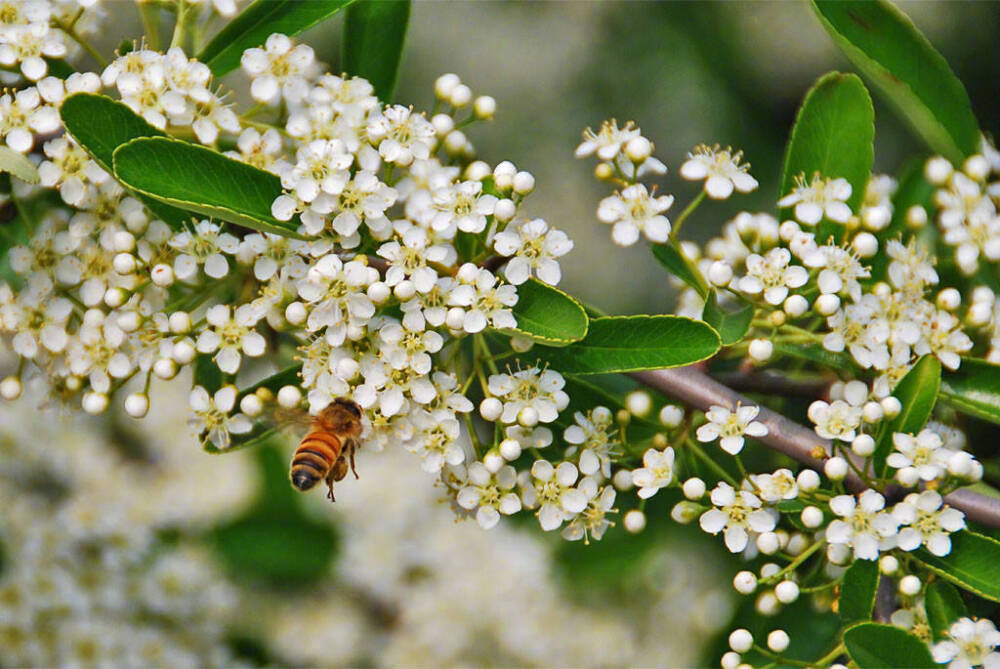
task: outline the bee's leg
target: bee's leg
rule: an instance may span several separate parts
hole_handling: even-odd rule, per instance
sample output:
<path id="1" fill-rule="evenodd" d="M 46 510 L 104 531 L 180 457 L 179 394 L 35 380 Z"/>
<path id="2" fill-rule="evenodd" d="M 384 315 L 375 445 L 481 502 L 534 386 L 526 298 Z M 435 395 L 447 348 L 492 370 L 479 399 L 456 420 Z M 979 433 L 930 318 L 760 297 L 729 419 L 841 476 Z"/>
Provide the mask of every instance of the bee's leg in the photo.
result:
<path id="1" fill-rule="evenodd" d="M 350 453 L 349 457 L 351 470 L 354 475 L 357 480 L 359 477 L 356 471 L 355 464 L 355 454 L 356 448 L 353 442 L 350 446 Z"/>
<path id="2" fill-rule="evenodd" d="M 335 502 L 335 498 L 333 488 L 333 480 L 330 478 L 327 479 L 328 488 L 328 492 L 327 497 L 331 502 Z"/>

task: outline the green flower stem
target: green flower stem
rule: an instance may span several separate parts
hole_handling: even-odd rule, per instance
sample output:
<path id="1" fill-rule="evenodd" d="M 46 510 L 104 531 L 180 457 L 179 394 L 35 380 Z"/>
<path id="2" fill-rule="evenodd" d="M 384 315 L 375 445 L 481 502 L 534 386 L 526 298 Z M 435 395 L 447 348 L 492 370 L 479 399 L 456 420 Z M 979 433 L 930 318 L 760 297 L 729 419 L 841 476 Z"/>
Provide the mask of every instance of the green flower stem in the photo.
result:
<path id="1" fill-rule="evenodd" d="M 833 663 L 834 660 L 845 652 L 845 648 L 842 642 L 841 642 L 829 653 L 811 664 L 818 667 L 826 667 Z"/>
<path id="2" fill-rule="evenodd" d="M 761 579 L 760 583 L 768 585 L 778 583 L 788 574 L 793 572 L 819 549 L 826 544 L 825 539 L 820 539 L 807 548 L 794 559 L 785 567 L 773 575 L 765 579 Z"/>
<path id="3" fill-rule="evenodd" d="M 153 3 L 147 2 L 140 2 L 139 6 L 148 47 L 154 51 L 160 51 L 159 22 L 159 7 Z"/>
<path id="4" fill-rule="evenodd" d="M 753 650 L 768 658 L 776 661 L 766 666 L 772 666 L 781 665 L 803 667 L 810 667 L 815 665 L 811 662 L 792 659 L 773 652 L 757 644 L 753 644 Z"/>
<path id="5" fill-rule="evenodd" d="M 178 0 L 176 14 L 176 20 L 173 35 L 171 40 L 170 47 L 183 46 L 185 36 L 187 20 L 188 6 L 186 0 Z"/>
<path id="6" fill-rule="evenodd" d="M 74 26 L 76 19 L 71 23 L 68 24 L 56 18 L 52 18 L 52 25 L 62 31 L 79 45 L 103 68 L 108 65 L 108 60 L 95 49 L 90 43 L 77 33 Z"/>
<path id="7" fill-rule="evenodd" d="M 707 196 L 703 189 L 687 206 L 673 223 L 670 235 L 670 241 L 676 241 L 683 224 Z"/>
<path id="8" fill-rule="evenodd" d="M 736 479 L 704 451 L 698 443 L 688 438 L 684 444 L 687 450 L 709 467 L 715 473 L 722 479 L 726 481 L 735 488 L 739 485 Z"/>

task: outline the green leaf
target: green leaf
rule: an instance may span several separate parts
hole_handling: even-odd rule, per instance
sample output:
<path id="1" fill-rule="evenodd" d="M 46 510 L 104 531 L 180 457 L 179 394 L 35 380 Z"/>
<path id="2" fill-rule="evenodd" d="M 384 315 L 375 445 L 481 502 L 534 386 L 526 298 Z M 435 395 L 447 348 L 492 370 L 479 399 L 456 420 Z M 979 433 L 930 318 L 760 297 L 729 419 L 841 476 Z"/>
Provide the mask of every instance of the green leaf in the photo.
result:
<path id="1" fill-rule="evenodd" d="M 945 579 L 979 596 L 1000 603 L 1000 542 L 988 537 L 967 530 L 951 534 L 952 548 L 948 555 L 939 558 L 921 547 L 912 554 L 927 567 Z"/>
<path id="2" fill-rule="evenodd" d="M 709 358 L 717 352 L 721 345 L 719 335 L 704 322 L 672 315 L 608 317 L 591 319 L 588 334 L 580 341 L 559 349 L 549 349 L 544 356 L 556 370 L 569 374 L 592 374 L 614 372 L 625 372 L 676 367 L 694 363 Z"/>
<path id="3" fill-rule="evenodd" d="M 222 373 L 213 359 L 213 356 L 208 354 L 198 354 L 194 363 L 194 385 L 204 387 L 210 395 L 213 394 L 222 387 L 223 383 Z"/>
<path id="4" fill-rule="evenodd" d="M 238 394 L 238 400 L 246 396 L 255 392 L 261 388 L 265 388 L 276 394 L 279 389 L 286 385 L 300 385 L 301 378 L 300 374 L 302 367 L 302 363 L 297 363 L 261 380 L 242 390 Z"/>
<path id="5" fill-rule="evenodd" d="M 363 77 L 373 84 L 377 97 L 384 102 L 391 102 L 398 75 L 410 12 L 410 0 L 358 0 L 347 9 L 342 52 L 342 69 L 351 75 Z"/>
<path id="6" fill-rule="evenodd" d="M 197 59 L 208 65 L 215 76 L 221 76 L 239 67 L 242 55 L 245 50 L 263 45 L 271 34 L 280 33 L 290 37 L 296 35 L 333 15 L 350 4 L 351 0 L 256 0 L 220 31 L 198 54 Z"/>
<path id="7" fill-rule="evenodd" d="M 858 211 L 871 173 L 874 155 L 874 111 L 870 97 L 860 78 L 852 74 L 832 72 L 820 78 L 807 94 L 798 112 L 786 153 L 780 195 L 784 196 L 794 189 L 796 176 L 803 175 L 808 182 L 816 172 L 827 178 L 844 178 L 852 185 L 852 194 L 847 203 L 854 212 Z M 829 234 L 836 234 L 844 229 L 842 225 L 828 223 L 819 227 L 817 238 L 825 241 Z M 781 219 L 791 218 L 791 208 L 781 211 Z"/>
<path id="8" fill-rule="evenodd" d="M 860 669 L 893 669 L 897 667 L 920 668 L 930 668 L 937 667 L 932 658 L 927 645 L 917 637 L 895 626 L 875 623 L 862 623 L 844 630 L 843 641 L 848 654 Z"/>
<path id="9" fill-rule="evenodd" d="M 831 352 L 816 344 L 804 345 L 795 345 L 776 343 L 774 347 L 774 353 L 814 363 L 822 367 L 831 368 L 839 370 L 849 370 L 854 368 L 853 360 L 848 354 Z"/>
<path id="10" fill-rule="evenodd" d="M 947 157 L 956 164 L 978 150 L 980 133 L 967 92 L 945 60 L 902 12 L 886 0 L 868 1 L 814 0 L 813 6 L 821 22 L 847 57 L 882 93 L 889 102 L 912 126 L 918 135 L 935 151 Z"/>
<path id="11" fill-rule="evenodd" d="M 118 147 L 134 139 L 146 137 L 164 137 L 165 133 L 151 125 L 124 104 L 102 95 L 77 93 L 66 98 L 60 108 L 60 116 L 67 131 L 80 146 L 107 172 L 113 173 L 113 154 Z M 140 195 L 140 199 L 158 216 L 175 227 L 191 218 L 190 214 L 147 197 Z"/>
<path id="12" fill-rule="evenodd" d="M 125 185 L 141 193 L 164 203 L 264 232 L 299 238 L 295 223 L 278 221 L 271 214 L 271 204 L 282 192 L 280 179 L 275 175 L 227 157 L 208 148 L 169 138 L 145 138 L 131 141 L 114 151 L 114 174 Z"/>
<path id="13" fill-rule="evenodd" d="M 10 174 L 25 182 L 35 184 L 39 183 L 40 178 L 37 169 L 26 156 L 9 148 L 4 146 L 0 146 L 0 172 L 5 172 Z"/>
<path id="14" fill-rule="evenodd" d="M 728 311 L 719 306 L 717 300 L 717 291 L 713 290 L 708 293 L 702 316 L 703 320 L 715 329 L 721 339 L 723 346 L 729 346 L 741 341 L 748 331 L 755 312 L 755 306 L 745 299 L 739 298 L 738 303 L 738 308 Z"/>
<path id="15" fill-rule="evenodd" d="M 550 346 L 564 346 L 583 339 L 588 331 L 588 319 L 583 307 L 573 298 L 564 292 L 531 277 L 526 283 L 517 286 L 518 301 L 512 309 L 517 322 L 517 327 L 505 332 L 521 335 Z"/>
<path id="16" fill-rule="evenodd" d="M 651 248 L 655 258 L 674 275 L 696 291 L 704 299 L 709 294 L 710 288 L 701 273 L 688 258 L 683 255 L 674 244 L 652 244 Z"/>
<path id="17" fill-rule="evenodd" d="M 879 570 L 877 561 L 869 560 L 855 560 L 844 574 L 839 596 L 838 612 L 842 622 L 846 624 L 870 619 L 873 611 L 879 580 Z"/>
<path id="18" fill-rule="evenodd" d="M 893 448 L 892 437 L 897 432 L 916 435 L 922 430 L 930 416 L 936 402 L 941 379 L 941 365 L 933 355 L 924 355 L 898 383 L 891 393 L 901 402 L 902 410 L 895 418 L 883 424 L 873 457 L 874 472 L 882 472 L 885 466 L 886 458 Z"/>
<path id="19" fill-rule="evenodd" d="M 958 370 L 945 372 L 942 378 L 940 392 L 941 399 L 953 407 L 964 413 L 1000 425 L 1000 366 L 982 360 L 964 357 Z"/>
<path id="20" fill-rule="evenodd" d="M 966 607 L 958 590 L 951 584 L 942 580 L 937 580 L 927 586 L 924 593 L 924 603 L 931 632 L 935 641 L 942 639 L 950 625 L 959 618 L 967 615 Z"/>

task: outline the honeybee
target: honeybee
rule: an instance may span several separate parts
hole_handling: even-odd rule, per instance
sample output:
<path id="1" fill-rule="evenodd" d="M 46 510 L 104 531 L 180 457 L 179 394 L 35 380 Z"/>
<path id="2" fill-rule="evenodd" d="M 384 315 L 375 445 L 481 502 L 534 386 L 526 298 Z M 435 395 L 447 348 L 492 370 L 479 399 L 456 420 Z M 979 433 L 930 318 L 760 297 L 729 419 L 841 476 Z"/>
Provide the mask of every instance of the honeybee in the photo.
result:
<path id="1" fill-rule="evenodd" d="M 315 416 L 310 418 L 309 430 L 302 439 L 291 460 L 290 479 L 293 486 L 300 491 L 310 490 L 323 479 L 329 488 L 327 498 L 335 502 L 333 483 L 342 480 L 347 475 L 348 469 L 357 477 L 354 459 L 356 450 L 359 446 L 363 427 L 361 420 L 362 410 L 358 404 L 348 398 L 338 398 Z"/>

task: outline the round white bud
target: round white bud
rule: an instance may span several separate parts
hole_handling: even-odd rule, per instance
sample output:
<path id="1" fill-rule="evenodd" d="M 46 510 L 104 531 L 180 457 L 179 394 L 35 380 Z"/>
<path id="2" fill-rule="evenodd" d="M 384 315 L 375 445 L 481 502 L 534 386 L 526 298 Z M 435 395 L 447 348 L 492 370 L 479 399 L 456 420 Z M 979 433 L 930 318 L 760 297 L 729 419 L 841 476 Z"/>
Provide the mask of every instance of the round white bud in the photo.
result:
<path id="1" fill-rule="evenodd" d="M 904 217 L 904 221 L 909 229 L 916 230 L 923 228 L 928 223 L 928 215 L 926 209 L 920 205 L 911 205 L 906 211 Z"/>
<path id="2" fill-rule="evenodd" d="M 520 457 L 522 450 L 521 444 L 515 439 L 505 439 L 499 443 L 499 454 L 507 461 L 513 461 Z"/>
<path id="3" fill-rule="evenodd" d="M 952 164 L 945 158 L 941 156 L 934 156 L 925 163 L 924 172 L 925 178 L 932 184 L 937 186 L 944 185 L 949 179 L 953 172 Z"/>
<path id="4" fill-rule="evenodd" d="M 796 556 L 802 553 L 810 543 L 811 539 L 802 533 L 794 533 L 789 539 L 785 549 L 789 555 Z"/>
<path id="5" fill-rule="evenodd" d="M 868 401 L 863 405 L 862 410 L 864 420 L 868 423 L 873 424 L 881 421 L 884 417 L 884 411 L 880 403 L 875 401 Z"/>
<path id="6" fill-rule="evenodd" d="M 91 415 L 97 415 L 103 413 L 107 410 L 109 402 L 108 396 L 104 394 L 91 391 L 84 394 L 82 400 L 82 407 L 85 412 Z"/>
<path id="7" fill-rule="evenodd" d="M 463 330 L 465 321 L 465 311 L 460 307 L 453 307 L 448 310 L 446 317 L 446 324 L 451 329 L 459 332 Z"/>
<path id="8" fill-rule="evenodd" d="M 631 471 L 624 469 L 620 469 L 613 475 L 612 482 L 615 488 L 620 491 L 627 491 L 633 487 L 632 476 Z"/>
<path id="9" fill-rule="evenodd" d="M 801 232 L 801 228 L 797 222 L 793 220 L 786 220 L 781 223 L 778 228 L 778 234 L 780 239 L 786 242 L 790 242 Z"/>
<path id="10" fill-rule="evenodd" d="M 535 178 L 530 172 L 524 171 L 520 171 L 515 174 L 512 182 L 512 186 L 515 193 L 522 195 L 526 195 L 532 192 L 535 188 Z"/>
<path id="11" fill-rule="evenodd" d="M 389 286 L 383 281 L 376 281 L 367 288 L 366 293 L 369 298 L 374 304 L 379 305 L 384 304 L 389 298 L 392 292 Z"/>
<path id="12" fill-rule="evenodd" d="M 775 588 L 775 595 L 780 602 L 786 604 L 790 604 L 798 599 L 800 591 L 799 586 L 794 581 L 786 580 L 779 583 Z"/>
<path id="13" fill-rule="evenodd" d="M 916 486 L 920 480 L 919 471 L 914 467 L 903 467 L 897 471 L 896 477 L 902 486 L 910 488 Z"/>
<path id="14" fill-rule="evenodd" d="M 889 555 L 884 555 L 879 561 L 879 568 L 882 574 L 887 576 L 891 576 L 897 572 L 900 566 L 899 561 L 895 556 Z"/>
<path id="15" fill-rule="evenodd" d="M 489 397 L 482 400 L 479 407 L 480 414 L 484 420 L 491 422 L 497 421 L 503 412 L 503 403 L 498 399 L 493 397 Z"/>
<path id="16" fill-rule="evenodd" d="M 517 416 L 517 421 L 519 425 L 530 428 L 536 426 L 539 421 L 539 415 L 537 410 L 531 406 L 526 406 L 520 410 Z"/>
<path id="17" fill-rule="evenodd" d="M 851 450 L 860 457 L 870 457 L 874 452 L 876 444 L 872 436 L 867 434 L 859 434 L 851 443 Z"/>
<path id="18" fill-rule="evenodd" d="M 308 317 L 308 312 L 305 306 L 302 302 L 295 301 L 287 305 L 285 309 L 285 318 L 289 324 L 296 325 L 300 325 L 305 322 Z"/>
<path id="19" fill-rule="evenodd" d="M 23 386 L 20 378 L 13 376 L 7 376 L 0 384 L 0 396 L 5 400 L 11 401 L 19 398 L 23 391 Z"/>
<path id="20" fill-rule="evenodd" d="M 624 527 L 627 532 L 634 534 L 640 533 L 646 526 L 646 515 L 641 511 L 637 509 L 634 509 L 629 511 L 624 515 L 623 520 Z"/>
<path id="21" fill-rule="evenodd" d="M 130 232 L 126 230 L 119 230 L 112 235 L 112 244 L 113 250 L 120 253 L 131 252 L 135 247 L 135 236 Z"/>
<path id="22" fill-rule="evenodd" d="M 453 156 L 458 155 L 462 152 L 466 145 L 467 141 L 466 135 L 461 130 L 454 130 L 445 137 L 443 144 L 445 150 L 448 154 Z"/>
<path id="23" fill-rule="evenodd" d="M 434 115 L 431 119 L 431 124 L 434 128 L 435 132 L 438 137 L 444 137 L 453 130 L 454 130 L 455 124 L 453 117 L 447 114 L 441 113 Z"/>
<path id="24" fill-rule="evenodd" d="M 190 364 L 193 361 L 196 354 L 196 349 L 190 340 L 185 339 L 175 343 L 172 349 L 171 354 L 173 361 L 180 365 Z"/>
<path id="25" fill-rule="evenodd" d="M 860 258 L 871 258 L 877 254 L 879 246 L 877 238 L 872 234 L 868 232 L 861 232 L 855 236 L 851 243 Z"/>
<path id="26" fill-rule="evenodd" d="M 497 473 L 506 463 L 504 458 L 497 451 L 490 451 L 483 457 L 483 464 L 488 471 L 493 474 Z"/>
<path id="27" fill-rule="evenodd" d="M 952 454 L 949 458 L 947 464 L 948 473 L 955 477 L 964 478 L 968 477 L 972 470 L 974 460 L 971 454 L 963 451 L 959 451 Z"/>
<path id="28" fill-rule="evenodd" d="M 534 341 L 529 338 L 515 335 L 511 337 L 510 342 L 511 347 L 515 352 L 522 353 L 526 352 L 532 349 L 534 345 Z"/>
<path id="29" fill-rule="evenodd" d="M 739 669 L 741 662 L 741 658 L 740 654 L 733 651 L 727 651 L 722 657 L 720 661 L 721 669 Z"/>
<path id="30" fill-rule="evenodd" d="M 652 144 L 647 138 L 640 136 L 636 136 L 628 141 L 624 148 L 626 157 L 632 162 L 636 164 L 640 164 L 646 161 L 652 153 L 653 148 Z"/>
<path id="31" fill-rule="evenodd" d="M 971 464 L 971 469 L 966 478 L 973 483 L 980 481 L 984 475 L 984 467 L 979 461 L 973 460 Z"/>
<path id="32" fill-rule="evenodd" d="M 828 478 L 834 481 L 838 481 L 842 480 L 846 477 L 848 470 L 848 464 L 846 460 L 839 456 L 835 456 L 828 459 L 824 464 L 824 472 Z"/>
<path id="33" fill-rule="evenodd" d="M 416 293 L 416 287 L 412 280 L 404 279 L 394 286 L 393 293 L 398 300 L 405 301 L 411 299 Z"/>
<path id="34" fill-rule="evenodd" d="M 125 252 L 116 254 L 113 259 L 113 267 L 115 272 L 122 275 L 128 275 L 134 273 L 137 265 L 135 256 L 130 253 Z"/>
<path id="35" fill-rule="evenodd" d="M 854 406 L 859 406 L 863 404 L 867 398 L 868 394 L 868 387 L 863 381 L 854 380 L 843 385 L 843 396 L 845 401 Z"/>
<path id="36" fill-rule="evenodd" d="M 466 168 L 465 173 L 465 177 L 467 180 L 478 181 L 482 181 L 492 174 L 492 171 L 489 165 L 485 161 L 477 160 L 470 163 Z"/>
<path id="37" fill-rule="evenodd" d="M 788 648 L 790 641 L 789 635 L 784 630 L 776 629 L 769 633 L 767 639 L 767 645 L 769 649 L 776 653 L 782 653 Z"/>
<path id="38" fill-rule="evenodd" d="M 917 576 L 910 574 L 901 578 L 899 582 L 899 590 L 903 595 L 912 596 L 918 595 L 922 587 L 921 581 Z"/>
<path id="39" fill-rule="evenodd" d="M 457 74 L 450 73 L 440 75 L 435 81 L 434 86 L 435 95 L 440 99 L 444 101 L 448 100 L 457 86 L 461 85 L 461 81 Z"/>
<path id="40" fill-rule="evenodd" d="M 988 323 L 992 317 L 992 302 L 976 302 L 971 305 L 966 316 L 966 321 L 973 326 L 982 326 Z"/>
<path id="41" fill-rule="evenodd" d="M 461 108 L 467 105 L 472 101 L 473 95 L 471 88 L 463 84 L 460 83 L 454 87 L 448 97 L 448 101 L 456 108 Z"/>
<path id="42" fill-rule="evenodd" d="M 168 323 L 170 331 L 175 334 L 183 334 L 189 332 L 192 324 L 190 314 L 184 311 L 175 311 L 170 314 L 168 318 Z"/>
<path id="43" fill-rule="evenodd" d="M 167 358 L 159 358 L 154 363 L 153 368 L 153 372 L 157 377 L 165 380 L 169 380 L 175 377 L 178 372 L 178 363 L 171 359 Z M 175 345 L 175 353 L 177 347 Z"/>
<path id="44" fill-rule="evenodd" d="M 702 499 L 706 492 L 706 485 L 704 481 L 697 477 L 691 477 L 684 481 L 682 485 L 682 490 L 685 497 L 690 500 L 695 501 Z"/>
<path id="45" fill-rule="evenodd" d="M 762 579 L 767 579 L 773 576 L 779 572 L 780 568 L 777 564 L 772 562 L 768 562 L 763 564 L 760 569 L 760 575 Z"/>
<path id="46" fill-rule="evenodd" d="M 770 360 L 773 354 L 773 345 L 771 341 L 763 338 L 759 338 L 751 341 L 748 348 L 749 356 L 754 360 L 762 363 Z"/>
<path id="47" fill-rule="evenodd" d="M 824 518 L 822 510 L 815 506 L 807 506 L 802 511 L 800 517 L 802 524 L 807 528 L 814 529 L 822 525 Z"/>
<path id="48" fill-rule="evenodd" d="M 807 299 L 800 295 L 790 295 L 784 302 L 783 309 L 788 316 L 794 318 L 800 317 L 808 311 L 809 307 L 809 303 Z"/>
<path id="49" fill-rule="evenodd" d="M 730 264 L 724 260 L 719 260 L 712 263 L 709 268 L 708 273 L 708 279 L 714 286 L 721 287 L 727 286 L 733 278 L 733 270 Z"/>
<path id="50" fill-rule="evenodd" d="M 495 204 L 494 215 L 497 220 L 504 223 L 508 222 L 513 219 L 517 211 L 517 206 L 510 198 L 502 198 Z"/>
<path id="51" fill-rule="evenodd" d="M 356 376 L 360 370 L 360 363 L 353 358 L 344 358 L 337 362 L 335 372 L 340 378 L 346 381 L 352 381 Z"/>
<path id="52" fill-rule="evenodd" d="M 976 181 L 984 181 L 989 174 L 991 169 L 989 162 L 985 157 L 979 154 L 974 154 L 966 159 L 962 167 L 963 172 L 972 179 Z"/>
<path id="53" fill-rule="evenodd" d="M 104 303 L 109 307 L 113 309 L 120 307 L 127 299 L 128 295 L 125 290 L 119 287 L 112 287 L 107 290 L 104 295 Z"/>
<path id="54" fill-rule="evenodd" d="M 753 572 L 746 570 L 744 570 L 737 573 L 733 580 L 733 587 L 739 594 L 747 595 L 751 594 L 757 587 L 757 579 Z"/>
<path id="55" fill-rule="evenodd" d="M 804 469 L 798 474 L 796 479 L 799 489 L 805 492 L 812 492 L 819 488 L 821 482 L 819 474 L 815 470 L 809 469 Z"/>
<path id="56" fill-rule="evenodd" d="M 741 628 L 733 631 L 729 636 L 729 645 L 732 650 L 738 653 L 746 653 L 753 647 L 753 637 L 749 630 Z"/>
<path id="57" fill-rule="evenodd" d="M 135 392 L 128 395 L 124 401 L 124 408 L 126 413 L 133 418 L 142 418 L 146 416 L 148 412 L 150 404 L 148 394 Z"/>
<path id="58" fill-rule="evenodd" d="M 644 417 L 648 415 L 652 408 L 652 399 L 648 392 L 641 390 L 634 390 L 627 395 L 625 399 L 625 406 L 632 415 L 640 417 Z"/>
<path id="59" fill-rule="evenodd" d="M 674 505 L 670 514 L 672 519 L 679 524 L 689 524 L 701 515 L 702 509 L 700 505 L 687 501 L 681 501 Z"/>
<path id="60" fill-rule="evenodd" d="M 155 265 L 151 270 L 150 275 L 151 281 L 156 285 L 160 287 L 169 287 L 175 282 L 175 276 L 172 267 L 163 263 Z"/>
<path id="61" fill-rule="evenodd" d="M 667 404 L 662 407 L 659 413 L 659 420 L 664 426 L 672 428 L 679 426 L 683 420 L 684 412 L 682 408 L 676 405 Z"/>
<path id="62" fill-rule="evenodd" d="M 134 310 L 128 310 L 118 314 L 116 321 L 117 324 L 121 330 L 127 333 L 132 333 L 137 331 L 140 327 L 142 323 L 142 319 L 139 313 Z"/>
<path id="63" fill-rule="evenodd" d="M 956 288 L 945 288 L 939 292 L 936 299 L 936 303 L 939 308 L 948 311 L 955 311 L 961 304 L 961 294 Z"/>
<path id="64" fill-rule="evenodd" d="M 249 417 L 255 417 L 261 414 L 263 410 L 263 403 L 259 396 L 254 393 L 251 393 L 244 396 L 239 403 L 240 411 Z"/>
<path id="65" fill-rule="evenodd" d="M 757 536 L 756 545 L 759 551 L 765 555 L 774 555 L 780 548 L 780 542 L 776 534 L 773 532 L 768 531 L 762 533 Z"/>
<path id="66" fill-rule="evenodd" d="M 483 95 L 475 98 L 473 105 L 476 118 L 483 120 L 492 120 L 496 112 L 497 106 L 496 100 L 492 96 Z"/>
<path id="67" fill-rule="evenodd" d="M 841 304 L 839 296 L 834 294 L 823 294 L 816 298 L 814 305 L 817 312 L 822 315 L 829 316 L 837 312 L 840 308 L 840 304 Z"/>
<path id="68" fill-rule="evenodd" d="M 300 404 L 302 397 L 302 393 L 298 387 L 291 385 L 285 385 L 279 389 L 276 397 L 278 405 L 287 409 L 296 408 Z"/>
<path id="69" fill-rule="evenodd" d="M 780 610 L 781 606 L 773 591 L 768 591 L 760 594 L 755 603 L 755 608 L 758 613 L 765 616 L 775 616 Z"/>
<path id="70" fill-rule="evenodd" d="M 902 408 L 900 400 L 892 396 L 890 396 L 881 400 L 880 404 L 884 412 L 886 418 L 892 419 L 901 413 Z"/>

